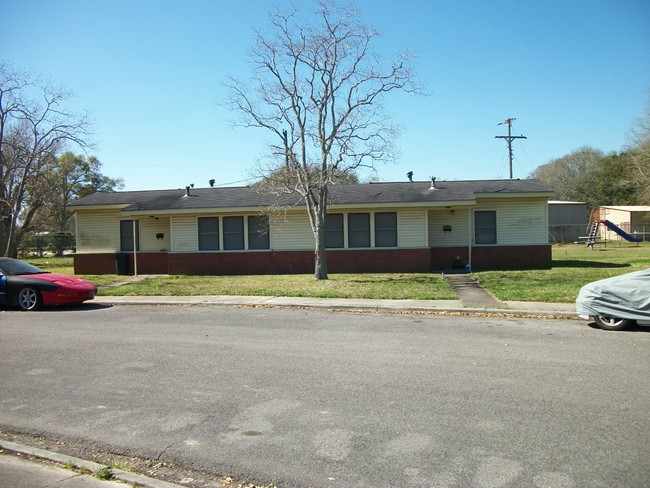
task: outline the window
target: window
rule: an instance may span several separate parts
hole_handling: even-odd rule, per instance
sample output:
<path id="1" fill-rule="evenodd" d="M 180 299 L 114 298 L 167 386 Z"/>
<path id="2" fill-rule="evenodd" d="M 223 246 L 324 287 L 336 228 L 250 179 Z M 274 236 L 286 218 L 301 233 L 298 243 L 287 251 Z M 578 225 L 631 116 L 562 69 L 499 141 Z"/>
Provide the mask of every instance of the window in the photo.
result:
<path id="1" fill-rule="evenodd" d="M 496 211 L 477 211 L 475 214 L 475 243 L 479 245 L 497 244 Z"/>
<path id="2" fill-rule="evenodd" d="M 270 249 L 269 232 L 269 221 L 268 216 L 248 216 L 248 249 Z"/>
<path id="3" fill-rule="evenodd" d="M 370 213 L 352 213 L 348 215 L 348 247 L 370 247 Z"/>
<path id="4" fill-rule="evenodd" d="M 221 225 L 219 217 L 204 217 L 198 219 L 199 246 L 199 250 L 204 251 L 213 251 L 220 250 L 220 224 L 222 227 L 222 245 L 224 250 L 245 250 L 245 238 L 244 217 L 234 216 L 232 217 L 221 217 Z M 269 226 L 269 221 L 268 216 L 249 216 L 247 219 L 247 225 L 248 249 L 270 249 Z"/>
<path id="5" fill-rule="evenodd" d="M 327 214 L 325 221 L 325 248 L 344 248 L 343 214 Z"/>
<path id="6" fill-rule="evenodd" d="M 199 250 L 203 251 L 212 250 L 219 250 L 219 219 L 216 217 L 206 217 L 198 219 L 199 245 Z"/>
<path id="7" fill-rule="evenodd" d="M 243 217 L 223 217 L 223 244 L 224 250 L 244 250 L 244 226 Z"/>
<path id="8" fill-rule="evenodd" d="M 394 212 L 383 212 L 379 213 L 375 213 L 375 247 L 397 247 L 397 214 Z"/>
<path id="9" fill-rule="evenodd" d="M 134 250 L 134 220 L 120 220 L 120 251 L 131 252 Z M 136 250 L 139 251 L 139 223 L 135 220 L 136 244 Z"/>

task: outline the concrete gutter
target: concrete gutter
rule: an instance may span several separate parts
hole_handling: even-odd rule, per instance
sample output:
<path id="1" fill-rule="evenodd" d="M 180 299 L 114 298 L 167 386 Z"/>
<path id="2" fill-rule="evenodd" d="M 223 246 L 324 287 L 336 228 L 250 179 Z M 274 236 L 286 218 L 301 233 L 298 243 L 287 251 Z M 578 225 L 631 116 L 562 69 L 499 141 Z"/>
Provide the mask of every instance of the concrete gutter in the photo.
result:
<path id="1" fill-rule="evenodd" d="M 574 304 L 527 302 L 502 302 L 500 307 L 467 307 L 459 300 L 409 300 L 320 298 L 300 297 L 248 296 L 185 296 L 181 297 L 159 296 L 98 296 L 91 303 L 106 305 L 197 305 L 256 307 L 309 308 L 316 309 L 373 312 L 407 313 L 454 314 L 479 315 L 484 314 L 504 316 L 533 316 L 578 319 Z"/>
<path id="2" fill-rule="evenodd" d="M 8 441 L 0 440 L 0 450 L 21 454 L 27 456 L 50 461 L 65 466 L 74 466 L 95 473 L 103 469 L 110 469 L 113 481 L 121 481 L 120 485 L 127 483 L 145 488 L 179 488 L 180 485 L 117 469 L 90 461 Z M 98 485 L 115 486 L 111 483 L 98 480 L 89 475 L 81 475 L 75 477 L 74 487 L 94 487 Z M 24 479 L 17 480 L 18 485 L 13 488 L 25 488 L 34 486 L 29 478 L 29 473 L 25 468 L 24 473 Z M 52 483 L 46 486 L 71 486 L 53 478 Z"/>

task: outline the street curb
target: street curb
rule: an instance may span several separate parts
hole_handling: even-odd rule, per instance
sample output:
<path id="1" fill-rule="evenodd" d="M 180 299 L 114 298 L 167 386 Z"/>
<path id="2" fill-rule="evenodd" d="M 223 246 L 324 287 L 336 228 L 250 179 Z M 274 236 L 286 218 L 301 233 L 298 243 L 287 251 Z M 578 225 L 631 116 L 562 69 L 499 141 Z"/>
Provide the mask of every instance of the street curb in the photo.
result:
<path id="1" fill-rule="evenodd" d="M 240 302 L 236 300 L 215 301 L 215 297 L 207 296 L 203 297 L 161 297 L 148 297 L 144 299 L 137 297 L 129 297 L 125 300 L 120 297 L 116 299 L 109 297 L 98 297 L 94 303 L 101 305 L 113 306 L 130 305 L 173 305 L 196 306 L 222 306 L 252 308 L 318 309 L 322 310 L 370 313 L 375 312 L 405 314 L 453 315 L 511 317 L 520 318 L 578 319 L 578 313 L 555 310 L 533 310 L 529 309 L 495 308 L 432 307 L 412 306 L 404 307 L 385 305 L 363 305 L 356 303 L 348 304 L 340 303 L 316 303 L 312 301 L 301 303 L 294 303 L 275 301 L 278 297 L 266 297 L 264 301 L 252 299 Z"/>
<path id="2" fill-rule="evenodd" d="M 58 463 L 64 465 L 73 465 L 79 468 L 86 469 L 94 473 L 103 469 L 107 468 L 111 469 L 112 480 L 130 483 L 136 483 L 145 488 L 179 488 L 181 485 L 151 478 L 146 476 L 111 468 L 105 465 L 62 454 L 8 441 L 0 441 L 0 449 Z"/>

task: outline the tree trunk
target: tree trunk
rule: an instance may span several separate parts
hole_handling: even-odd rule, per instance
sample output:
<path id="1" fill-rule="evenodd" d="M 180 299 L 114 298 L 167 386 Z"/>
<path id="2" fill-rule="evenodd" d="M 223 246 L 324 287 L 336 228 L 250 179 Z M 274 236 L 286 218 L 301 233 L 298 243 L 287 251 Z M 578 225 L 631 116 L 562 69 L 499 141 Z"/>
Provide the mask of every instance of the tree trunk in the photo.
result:
<path id="1" fill-rule="evenodd" d="M 0 220 L 0 257 L 7 257 L 6 251 L 8 244 L 8 235 L 9 229 L 8 222 L 8 218 L 2 217 Z"/>
<path id="2" fill-rule="evenodd" d="M 326 258 L 326 251 L 324 239 L 324 229 L 321 227 L 317 234 L 316 239 L 315 254 L 315 268 L 314 275 L 315 279 L 320 280 L 327 280 L 328 278 Z"/>
<path id="3" fill-rule="evenodd" d="M 325 221 L 327 210 L 327 206 L 328 186 L 321 181 L 320 187 L 318 190 L 317 201 L 313 208 L 315 216 L 315 225 L 314 229 L 315 241 L 315 268 L 314 277 L 318 280 L 328 280 L 328 275 L 326 257 L 325 232 Z"/>

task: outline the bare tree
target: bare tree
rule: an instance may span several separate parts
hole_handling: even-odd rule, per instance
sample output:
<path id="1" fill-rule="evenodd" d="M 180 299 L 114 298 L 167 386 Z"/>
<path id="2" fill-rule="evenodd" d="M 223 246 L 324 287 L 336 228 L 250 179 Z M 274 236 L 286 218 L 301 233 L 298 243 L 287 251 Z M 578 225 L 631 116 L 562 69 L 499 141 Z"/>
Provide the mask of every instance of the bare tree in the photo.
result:
<path id="1" fill-rule="evenodd" d="M 594 184 L 594 169 L 600 166 L 607 156 L 601 151 L 588 146 L 584 146 L 563 157 L 555 159 L 537 168 L 531 173 L 530 177 L 537 178 L 554 190 L 554 198 L 561 200 L 577 200 L 587 202 L 591 208 L 605 203 L 599 201 L 593 190 Z"/>
<path id="2" fill-rule="evenodd" d="M 630 160 L 635 172 L 634 179 L 641 189 L 639 193 L 639 204 L 646 205 L 650 205 L 650 98 L 645 107 L 644 114 L 635 120 L 632 130 L 632 142 L 629 148 Z"/>
<path id="3" fill-rule="evenodd" d="M 71 95 L 69 91 L 41 81 L 6 64 L 0 64 L 0 254 L 15 256 L 22 236 L 30 230 L 34 216 L 43 203 L 43 193 L 39 189 L 39 184 L 48 167 L 56 163 L 55 155 L 70 142 L 84 149 L 87 145 L 89 122 L 87 114 L 77 115 L 65 110 L 64 104 Z"/>
<path id="4" fill-rule="evenodd" d="M 251 52 L 252 82 L 247 84 L 231 78 L 226 84 L 230 91 L 230 104 L 241 116 L 239 125 L 267 129 L 272 135 L 271 149 L 272 157 L 266 170 L 265 188 L 279 195 L 295 194 L 306 206 L 315 241 L 315 279 L 327 279 L 324 230 L 328 201 L 328 188 L 344 175 L 363 167 L 373 168 L 375 163 L 393 160 L 393 142 L 397 131 L 382 108 L 381 101 L 389 93 L 395 91 L 418 93 L 408 56 L 404 55 L 385 63 L 373 49 L 379 34 L 363 23 L 358 12 L 350 7 L 340 7 L 330 2 L 319 2 L 316 16 L 308 21 L 295 10 L 285 13 L 278 11 L 270 15 L 270 32 L 256 31 Z"/>

